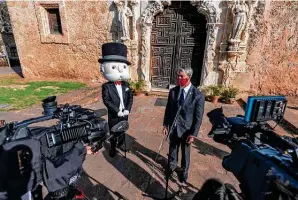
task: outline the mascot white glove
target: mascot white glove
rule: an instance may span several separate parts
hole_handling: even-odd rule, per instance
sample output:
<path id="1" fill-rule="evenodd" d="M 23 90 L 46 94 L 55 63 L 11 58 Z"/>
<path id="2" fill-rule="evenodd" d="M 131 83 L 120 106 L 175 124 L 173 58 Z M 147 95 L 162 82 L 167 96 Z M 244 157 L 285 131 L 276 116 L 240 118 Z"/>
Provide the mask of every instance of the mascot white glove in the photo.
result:
<path id="1" fill-rule="evenodd" d="M 127 116 L 128 114 L 129 116 L 129 111 L 128 110 L 124 110 L 123 115 Z"/>
<path id="2" fill-rule="evenodd" d="M 124 115 L 122 111 L 119 111 L 117 115 L 119 116 L 117 117 L 123 117 Z"/>

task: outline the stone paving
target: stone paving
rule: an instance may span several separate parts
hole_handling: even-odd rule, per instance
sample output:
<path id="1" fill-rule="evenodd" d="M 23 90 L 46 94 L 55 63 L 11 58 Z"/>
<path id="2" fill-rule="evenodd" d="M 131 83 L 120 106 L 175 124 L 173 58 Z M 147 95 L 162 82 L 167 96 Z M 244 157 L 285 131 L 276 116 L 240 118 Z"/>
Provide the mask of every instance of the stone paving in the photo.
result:
<path id="1" fill-rule="evenodd" d="M 84 164 L 84 172 L 80 184 L 89 198 L 93 200 L 104 199 L 127 199 L 131 200 L 138 199 L 143 199 L 142 194 L 146 192 L 162 198 L 164 194 L 165 182 L 163 174 L 163 169 L 166 165 L 166 160 L 168 149 L 168 144 L 166 141 L 161 151 L 161 155 L 154 163 L 161 141 L 163 140 L 162 129 L 162 123 L 165 107 L 159 106 L 154 106 L 157 97 L 153 96 L 146 96 L 144 97 L 135 97 L 132 111 L 129 118 L 130 126 L 127 137 L 127 143 L 130 150 L 126 159 L 119 154 L 113 159 L 108 156 L 109 144 L 106 144 L 99 154 L 95 155 L 88 155 Z M 211 139 L 206 136 L 212 127 L 206 115 L 209 111 L 215 108 L 211 103 L 206 102 L 205 107 L 205 113 L 202 126 L 198 137 L 192 146 L 191 153 L 191 159 L 190 174 L 187 192 L 174 199 L 191 199 L 202 185 L 206 179 L 213 177 L 220 178 L 222 181 L 231 183 L 238 189 L 238 182 L 233 175 L 222 168 L 221 162 L 222 158 L 230 152 L 228 148 L 223 145 L 216 143 Z M 25 119 L 29 117 L 38 116 L 42 110 L 40 105 L 33 108 L 18 112 L 0 113 L 0 119 L 8 119 L 8 121 Z M 233 105 L 222 105 L 226 116 L 234 116 L 238 114 L 244 114 L 244 112 L 238 104 Z M 98 92 L 91 91 L 84 91 L 84 96 L 91 98 L 96 96 L 98 102 L 87 105 L 93 109 L 98 109 L 104 107 Z M 175 176 L 170 182 L 170 194 L 177 190 L 177 179 Z M 71 103 L 83 103 L 83 99 L 77 99 Z M 67 96 L 78 96 L 78 91 Z M 59 99 L 66 100 L 65 96 Z M 151 176 L 151 180 L 148 184 L 148 182 Z"/>
<path id="2" fill-rule="evenodd" d="M 127 143 L 130 151 L 127 155 L 127 160 L 120 155 L 113 159 L 109 158 L 108 151 L 104 149 L 99 155 L 88 155 L 84 164 L 85 174 L 82 184 L 86 190 L 89 198 L 98 199 L 125 199 L 143 199 L 142 195 L 146 190 L 150 176 L 154 175 L 148 187 L 147 193 L 156 195 L 161 198 L 164 194 L 165 183 L 163 173 L 163 168 L 166 167 L 166 158 L 168 150 L 168 143 L 165 142 L 159 158 L 154 162 L 161 142 L 163 138 L 162 131 L 162 123 L 165 107 L 160 107 L 154 106 L 157 97 L 148 96 L 150 97 L 139 97 L 135 99 L 131 115 L 129 119 L 130 125 L 130 129 L 128 133 Z M 217 177 L 238 187 L 238 183 L 231 173 L 226 172 L 221 166 L 221 159 L 230 152 L 228 148 L 212 141 L 207 135 L 211 127 L 206 116 L 204 116 L 203 123 L 198 137 L 192 146 L 190 175 L 189 180 L 189 187 L 187 194 L 183 194 L 179 199 L 191 199 L 207 178 L 213 177 Z M 233 116 L 244 113 L 238 105 L 223 105 L 226 116 Z M 170 183 L 170 193 L 177 190 L 177 180 L 175 177 Z M 209 111 L 214 108 L 212 104 L 206 101 L 205 114 Z M 96 109 L 103 107 L 102 101 L 89 107 Z"/>

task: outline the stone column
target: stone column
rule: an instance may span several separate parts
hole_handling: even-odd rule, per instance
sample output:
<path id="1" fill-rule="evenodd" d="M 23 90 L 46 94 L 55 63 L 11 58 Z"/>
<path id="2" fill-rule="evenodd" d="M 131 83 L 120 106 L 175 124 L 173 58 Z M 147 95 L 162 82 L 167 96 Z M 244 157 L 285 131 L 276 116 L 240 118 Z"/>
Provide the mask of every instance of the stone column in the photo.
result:
<path id="1" fill-rule="evenodd" d="M 137 69 L 138 67 L 138 51 L 139 47 L 137 25 L 137 11 L 139 3 L 139 1 L 137 0 L 131 0 L 130 3 L 130 4 L 132 8 L 132 34 L 131 39 L 132 37 L 131 44 L 131 60 L 132 64 L 131 69 L 131 76 L 132 80 L 134 80 L 138 79 Z"/>
<path id="2" fill-rule="evenodd" d="M 146 90 L 149 91 L 151 90 L 150 73 L 150 60 L 151 54 L 150 56 L 151 51 L 150 50 L 151 46 L 150 41 L 151 37 L 152 25 L 154 17 L 154 16 L 163 11 L 164 7 L 164 5 L 170 5 L 170 1 L 166 1 L 160 2 L 161 1 L 157 1 L 150 3 L 143 12 L 140 21 L 142 35 L 141 33 L 141 63 L 139 68 L 140 70 L 139 71 L 140 79 L 144 80 L 146 85 Z"/>
<path id="3" fill-rule="evenodd" d="M 150 52 L 150 42 L 152 27 L 152 23 L 146 23 L 142 25 L 142 36 L 141 34 L 142 40 L 141 49 L 142 53 L 141 64 L 141 71 L 140 78 L 145 81 L 146 85 L 146 90 L 149 91 L 151 90 L 150 73 L 150 61 L 151 57 Z"/>
<path id="4" fill-rule="evenodd" d="M 208 23 L 207 26 L 207 34 L 205 51 L 205 55 L 203 63 L 203 70 L 202 85 L 204 86 L 211 85 L 216 83 L 218 78 L 218 74 L 215 72 L 217 71 L 216 67 L 214 63 L 215 62 L 217 38 L 218 33 L 219 29 L 222 25 L 222 23 Z"/>

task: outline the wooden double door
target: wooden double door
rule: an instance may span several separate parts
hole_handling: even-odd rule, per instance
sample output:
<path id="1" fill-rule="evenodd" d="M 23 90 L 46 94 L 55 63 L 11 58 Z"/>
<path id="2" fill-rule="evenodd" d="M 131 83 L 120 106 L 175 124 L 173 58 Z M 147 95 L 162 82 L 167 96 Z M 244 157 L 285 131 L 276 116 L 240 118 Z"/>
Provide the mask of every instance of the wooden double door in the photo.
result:
<path id="1" fill-rule="evenodd" d="M 189 1 L 172 1 L 171 6 L 166 7 L 163 12 L 156 16 L 153 22 L 151 37 L 151 82 L 153 88 L 167 88 L 171 85 L 177 84 L 176 71 L 179 66 L 184 67 L 191 66 L 194 72 L 191 83 L 197 86 L 201 84 L 202 68 L 206 38 L 206 19 L 204 15 L 198 13 L 195 7 L 191 5 Z"/>

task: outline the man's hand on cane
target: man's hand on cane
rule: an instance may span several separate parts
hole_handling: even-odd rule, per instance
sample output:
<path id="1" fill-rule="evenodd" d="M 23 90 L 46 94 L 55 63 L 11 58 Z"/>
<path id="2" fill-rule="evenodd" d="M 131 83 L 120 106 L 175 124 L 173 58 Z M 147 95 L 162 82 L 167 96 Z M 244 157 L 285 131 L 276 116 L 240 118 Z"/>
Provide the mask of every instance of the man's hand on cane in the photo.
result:
<path id="1" fill-rule="evenodd" d="M 167 136 L 168 134 L 168 127 L 166 126 L 164 126 L 163 131 L 164 136 Z"/>
<path id="2" fill-rule="evenodd" d="M 187 138 L 187 142 L 188 144 L 192 144 L 194 142 L 194 138 L 196 138 L 192 135 L 189 135 Z"/>

